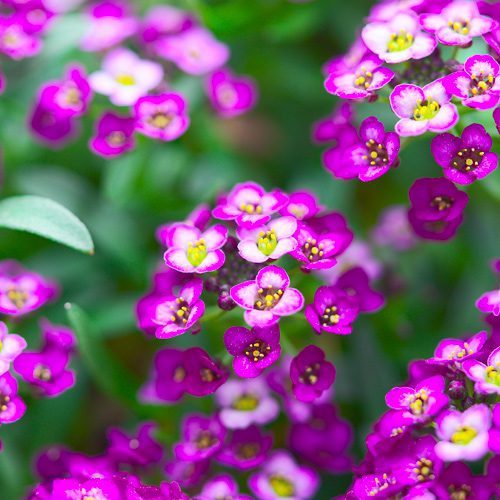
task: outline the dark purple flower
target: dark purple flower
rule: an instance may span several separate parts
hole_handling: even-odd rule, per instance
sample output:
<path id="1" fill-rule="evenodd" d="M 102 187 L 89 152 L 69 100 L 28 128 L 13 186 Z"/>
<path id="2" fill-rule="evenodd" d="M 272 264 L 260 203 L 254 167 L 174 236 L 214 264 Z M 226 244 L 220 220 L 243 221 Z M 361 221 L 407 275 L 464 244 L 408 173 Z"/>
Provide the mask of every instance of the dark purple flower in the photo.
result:
<path id="1" fill-rule="evenodd" d="M 182 427 L 182 441 L 174 445 L 174 451 L 175 455 L 178 460 L 193 462 L 203 461 L 216 454 L 222 447 L 226 433 L 225 429 L 217 417 L 209 417 L 202 415 L 190 414 L 184 421 Z"/>
<path id="2" fill-rule="evenodd" d="M 402 438 L 406 437 L 407 433 L 411 428 L 414 422 L 412 417 L 406 415 L 399 411 L 393 410 L 388 410 L 374 425 L 374 431 L 366 437 L 366 445 L 369 452 L 375 456 L 382 455 L 393 449 Z"/>
<path id="3" fill-rule="evenodd" d="M 186 385 L 186 391 L 190 394 L 194 396 L 200 397 L 212 394 L 218 390 L 227 381 L 229 373 L 218 361 L 211 358 L 207 352 L 200 348 L 194 347 L 185 351 L 184 355 L 187 374 Z"/>
<path id="4" fill-rule="evenodd" d="M 359 267 L 354 267 L 343 273 L 336 281 L 335 286 L 343 290 L 347 293 L 348 296 L 354 299 L 358 304 L 360 312 L 373 312 L 382 308 L 385 302 L 382 294 L 371 289 L 370 284 L 370 278 L 363 268 Z"/>
<path id="5" fill-rule="evenodd" d="M 298 355 L 293 358 L 290 367 L 290 376 L 292 383 L 292 389 L 293 393 L 298 400 L 306 402 L 311 402 L 319 398 L 324 391 L 330 388 L 334 381 L 336 372 L 334 365 L 325 359 L 325 354 L 323 350 L 313 345 L 309 345 L 302 350 Z"/>
<path id="6" fill-rule="evenodd" d="M 245 378 L 251 378 L 256 377 L 261 374 L 263 370 L 279 359 L 281 351 L 280 342 L 280 330 L 278 325 L 271 325 L 273 326 L 263 328 L 255 327 L 250 330 L 243 327 L 230 327 L 224 334 L 224 343 L 229 353 L 234 356 L 233 363 L 233 369 L 238 376 Z"/>
<path id="7" fill-rule="evenodd" d="M 72 452 L 60 445 L 54 445 L 41 451 L 37 456 L 34 463 L 35 469 L 38 476 L 45 480 L 51 479 L 55 479 L 59 477 L 63 477 L 68 471 L 68 459 Z"/>
<path id="8" fill-rule="evenodd" d="M 354 499 L 369 498 L 374 498 L 385 499 L 399 492 L 404 487 L 398 483 L 393 474 L 383 473 L 367 474 L 355 479 L 353 487 Z"/>
<path id="9" fill-rule="evenodd" d="M 76 340 L 75 335 L 71 329 L 61 325 L 55 325 L 43 318 L 40 322 L 40 326 L 43 334 L 44 344 L 46 348 L 54 348 L 69 352 L 73 352 L 76 345 Z"/>
<path id="10" fill-rule="evenodd" d="M 488 445 L 490 450 L 497 455 L 500 455 L 500 403 L 496 403 L 493 407 L 492 414 L 492 426 L 489 432 L 489 436 Z"/>
<path id="11" fill-rule="evenodd" d="M 498 154 L 491 152 L 492 144 L 492 140 L 490 136 L 482 125 L 475 123 L 468 126 L 464 129 L 460 138 L 448 133 L 441 134 L 433 138 L 431 145 L 431 150 L 435 160 L 442 167 L 445 177 L 456 183 L 463 184 L 469 184 L 478 179 L 484 178 L 497 168 L 498 164 Z"/>
<path id="12" fill-rule="evenodd" d="M 493 112 L 493 116 L 495 123 L 496 127 L 500 135 L 500 108 L 498 108 Z"/>
<path id="13" fill-rule="evenodd" d="M 357 300 L 349 295 L 339 287 L 331 286 L 321 286 L 317 290 L 314 296 L 314 303 L 306 306 L 305 313 L 306 318 L 317 333 L 324 332 L 344 335 L 352 333 L 352 324 L 357 317 L 359 310 L 359 304 Z"/>
<path id="14" fill-rule="evenodd" d="M 135 129 L 135 120 L 130 117 L 125 117 L 112 112 L 105 112 L 99 119 L 96 124 L 95 136 L 90 140 L 90 146 L 93 152 L 106 158 L 118 156 L 134 148 L 135 142 L 133 136 Z"/>
<path id="15" fill-rule="evenodd" d="M 339 140 L 341 142 L 339 138 L 346 133 L 356 133 L 354 126 L 351 123 L 354 113 L 354 109 L 351 103 L 343 101 L 334 110 L 331 115 L 319 121 L 314 124 L 312 134 L 314 142 L 319 143 L 325 143 Z"/>
<path id="16" fill-rule="evenodd" d="M 448 466 L 438 479 L 433 488 L 438 498 L 448 498 L 453 499 L 455 498 L 469 500 L 490 500 L 492 491 L 489 481 L 485 481 L 484 476 L 473 476 L 468 466 L 463 462 L 454 462 Z"/>
<path id="17" fill-rule="evenodd" d="M 166 475 L 172 480 L 177 482 L 180 486 L 188 488 L 198 484 L 209 468 L 210 464 L 210 460 L 191 462 L 176 460 L 167 463 L 165 467 Z"/>
<path id="18" fill-rule="evenodd" d="M 14 422 L 22 418 L 26 410 L 25 402 L 18 396 L 18 384 L 15 378 L 8 372 L 0 376 L 0 425 Z"/>
<path id="19" fill-rule="evenodd" d="M 263 463 L 272 447 L 273 441 L 272 435 L 263 433 L 260 427 L 256 425 L 252 425 L 244 429 L 236 429 L 231 432 L 230 437 L 226 442 L 216 458 L 217 461 L 225 465 L 241 470 L 245 470 L 252 469 Z"/>

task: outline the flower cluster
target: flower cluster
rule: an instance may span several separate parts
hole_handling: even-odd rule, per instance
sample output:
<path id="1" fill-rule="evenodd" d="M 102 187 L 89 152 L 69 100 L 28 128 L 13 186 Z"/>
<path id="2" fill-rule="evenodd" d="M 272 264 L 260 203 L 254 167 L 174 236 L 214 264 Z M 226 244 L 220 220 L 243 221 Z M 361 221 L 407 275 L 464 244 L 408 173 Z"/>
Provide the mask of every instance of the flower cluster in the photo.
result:
<path id="1" fill-rule="evenodd" d="M 248 111 L 255 105 L 257 98 L 256 84 L 248 77 L 236 75 L 225 66 L 230 56 L 229 48 L 221 42 L 190 13 L 171 6 L 158 6 L 151 9 L 141 18 L 132 12 L 129 4 L 121 0 L 102 0 L 87 7 L 84 12 L 86 29 L 80 44 L 81 50 L 103 55 L 100 68 L 88 74 L 83 66 L 72 64 L 61 79 L 45 83 L 40 89 L 29 119 L 32 132 L 40 141 L 53 147 L 62 146 L 78 134 L 82 117 L 90 112 L 90 106 L 100 114 L 95 123 L 95 133 L 88 143 L 94 153 L 109 158 L 118 156 L 134 148 L 136 133 L 162 141 L 172 141 L 183 135 L 189 126 L 188 105 L 186 97 L 176 89 L 183 74 L 203 78 L 207 97 L 217 115 L 227 118 L 237 116 Z M 38 5 L 46 1 L 13 2 L 16 12 L 5 19 L 2 28 L 0 50 L 13 58 L 25 57 L 37 53 L 40 45 L 38 35 L 53 16 L 65 15 L 60 12 L 63 2 L 56 13 Z M 28 20 L 41 18 L 35 26 L 28 26 Z M 95 94 L 106 97 L 98 98 Z"/>

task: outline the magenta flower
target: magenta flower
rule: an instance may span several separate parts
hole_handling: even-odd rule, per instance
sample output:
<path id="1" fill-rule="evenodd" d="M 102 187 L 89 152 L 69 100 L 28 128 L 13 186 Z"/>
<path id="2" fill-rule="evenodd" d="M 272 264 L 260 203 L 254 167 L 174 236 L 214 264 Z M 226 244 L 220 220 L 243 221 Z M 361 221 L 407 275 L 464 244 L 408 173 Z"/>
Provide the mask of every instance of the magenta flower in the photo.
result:
<path id="1" fill-rule="evenodd" d="M 197 347 L 193 347 L 184 351 L 184 360 L 187 374 L 186 383 L 186 391 L 193 396 L 202 397 L 213 393 L 226 383 L 229 374 L 227 369 L 217 360 L 211 358 L 207 352 L 202 349 Z"/>
<path id="2" fill-rule="evenodd" d="M 419 136 L 427 131 L 438 132 L 443 132 L 450 129 L 458 122 L 459 116 L 455 105 L 450 102 L 451 97 L 445 87 L 445 79 L 441 78 L 431 83 L 422 88 L 412 84 L 399 84 L 390 95 L 390 101 L 393 112 L 401 119 L 395 125 L 396 132 L 401 136 Z"/>
<path id="3" fill-rule="evenodd" d="M 203 487 L 201 493 L 196 496 L 197 500 L 219 500 L 223 499 L 240 500 L 252 500 L 252 497 L 247 495 L 239 494 L 239 490 L 238 485 L 234 478 L 227 474 L 219 474 L 207 482 Z"/>
<path id="4" fill-rule="evenodd" d="M 293 315 L 303 308 L 304 298 L 300 291 L 289 287 L 290 280 L 286 272 L 280 267 L 272 265 L 265 267 L 258 272 L 255 280 L 246 281 L 232 287 L 230 293 L 231 297 L 237 305 L 245 309 L 244 317 L 246 322 L 251 326 L 268 327 L 278 322 L 281 316 Z"/>
<path id="5" fill-rule="evenodd" d="M 11 423 L 21 419 L 27 409 L 22 399 L 18 395 L 18 384 L 15 378 L 8 372 L 7 372 L 0 376 L 0 425 Z"/>
<path id="6" fill-rule="evenodd" d="M 251 228 L 239 227 L 237 230 L 237 235 L 240 240 L 238 247 L 239 253 L 242 258 L 250 262 L 257 263 L 263 263 L 269 260 L 276 260 L 286 254 L 294 251 L 297 245 L 297 241 L 293 236 L 297 228 L 297 222 L 294 217 L 287 216 L 271 220 L 268 224 Z"/>
<path id="7" fill-rule="evenodd" d="M 345 335 L 352 333 L 352 324 L 357 317 L 359 310 L 359 303 L 340 288 L 332 286 L 321 286 L 316 291 L 313 304 L 306 305 L 305 316 L 313 328 L 318 333 L 324 332 L 336 334 Z"/>
<path id="8" fill-rule="evenodd" d="M 24 270 L 23 268 L 13 261 L 3 261 L 0 265 L 0 312 L 12 316 L 20 316 L 26 314 L 39 308 L 54 298 L 57 292 L 57 286 L 36 273 Z"/>
<path id="9" fill-rule="evenodd" d="M 500 135 L 500 108 L 498 108 L 493 112 L 493 116 L 495 123 L 496 127 Z"/>
<path id="10" fill-rule="evenodd" d="M 354 498 L 386 498 L 399 492 L 404 487 L 398 483 L 397 480 L 393 474 L 379 472 L 374 474 L 366 474 L 355 479 L 352 491 Z"/>
<path id="11" fill-rule="evenodd" d="M 354 115 L 353 105 L 349 102 L 343 101 L 335 108 L 331 115 L 317 122 L 313 125 L 312 136 L 313 141 L 319 144 L 335 141 L 347 132 L 355 128 L 351 123 Z"/>
<path id="12" fill-rule="evenodd" d="M 280 342 L 280 330 L 278 325 L 274 325 L 264 328 L 255 327 L 250 330 L 243 327 L 230 327 L 224 334 L 224 343 L 229 353 L 234 356 L 233 363 L 233 369 L 238 376 L 244 378 L 254 378 L 261 374 L 264 369 L 270 366 L 279 359 L 281 351 Z"/>
<path id="13" fill-rule="evenodd" d="M 491 55 L 475 55 L 470 57 L 466 60 L 462 71 L 455 72 L 446 77 L 444 81 L 448 91 L 462 100 L 462 104 L 469 107 L 484 110 L 493 108 L 497 106 L 500 100 L 500 65 Z"/>
<path id="14" fill-rule="evenodd" d="M 450 365 L 461 364 L 466 360 L 474 357 L 481 352 L 484 345 L 487 339 L 487 335 L 486 331 L 481 331 L 467 340 L 463 341 L 458 339 L 444 339 L 440 341 L 434 352 L 434 355 L 429 362 L 439 364 Z"/>
<path id="15" fill-rule="evenodd" d="M 376 91 L 388 84 L 394 77 L 394 72 L 387 68 L 382 67 L 380 59 L 376 56 L 372 56 L 362 60 L 355 68 L 346 68 L 342 71 L 331 73 L 327 78 L 325 82 L 325 87 L 328 92 L 344 99 L 362 99 L 370 96 Z"/>
<path id="16" fill-rule="evenodd" d="M 318 200 L 314 194 L 308 191 L 298 191 L 290 193 L 289 197 L 289 201 L 287 205 L 280 210 L 280 215 L 287 216 L 289 215 L 294 217 L 298 220 L 306 220 L 318 214 L 323 208 L 323 206 L 318 204 Z"/>
<path id="17" fill-rule="evenodd" d="M 227 46 L 214 38 L 211 32 L 201 27 L 194 27 L 179 34 L 166 37 L 156 42 L 156 51 L 159 56 L 176 64 L 183 72 L 194 75 L 203 75 L 216 70 L 223 66 L 227 61 L 229 57 L 229 50 Z"/>
<path id="18" fill-rule="evenodd" d="M 431 150 L 435 160 L 442 167 L 445 177 L 454 182 L 465 185 L 473 182 L 477 179 L 482 179 L 488 175 L 498 167 L 498 154 L 491 152 L 492 144 L 492 139 L 483 126 L 477 123 L 474 123 L 465 127 L 460 138 L 448 133 L 442 134 L 433 138 L 431 145 Z"/>
<path id="19" fill-rule="evenodd" d="M 202 461 L 216 454 L 222 447 L 226 434 L 226 430 L 217 417 L 208 417 L 203 415 L 191 414 L 184 421 L 182 425 L 182 441 L 174 445 L 174 451 L 175 455 L 178 460 L 193 462 Z"/>
<path id="20" fill-rule="evenodd" d="M 212 212 L 214 218 L 224 220 L 235 220 L 239 227 L 252 228 L 267 223 L 270 219 L 272 214 L 284 208 L 288 202 L 288 197 L 278 189 L 268 193 L 259 185 L 252 182 L 247 182 L 235 185 L 229 194 L 216 206 Z"/>
<path id="21" fill-rule="evenodd" d="M 421 32 L 418 21 L 418 17 L 410 11 L 398 13 L 391 19 L 386 22 L 371 22 L 364 27 L 361 34 L 363 41 L 370 50 L 380 57 L 383 61 L 393 64 L 398 63 L 412 59 L 421 59 L 431 54 L 436 47 L 437 43 L 434 36 Z"/>
<path id="22" fill-rule="evenodd" d="M 463 412 L 452 410 L 447 410 L 437 417 L 436 422 L 436 431 L 437 435 L 440 440 L 435 447 L 435 452 L 442 460 L 451 462 L 461 460 L 480 460 L 488 451 L 488 432 L 491 426 L 491 415 L 488 406 L 484 404 L 477 404 L 472 406 Z"/>
<path id="23" fill-rule="evenodd" d="M 373 290 L 370 285 L 370 278 L 364 269 L 360 267 L 356 267 L 349 269 L 338 278 L 335 286 L 341 289 L 358 304 L 359 310 L 361 312 L 373 312 L 382 308 L 384 304 L 384 296 L 380 293 Z"/>
<path id="24" fill-rule="evenodd" d="M 178 93 L 170 92 L 152 96 L 148 96 L 138 99 L 134 107 L 134 116 L 136 120 L 136 130 L 141 133 L 152 138 L 165 141 L 173 141 L 182 135 L 187 129 L 190 123 L 187 114 L 187 103 L 184 97 Z"/>
<path id="25" fill-rule="evenodd" d="M 493 425 L 489 432 L 489 447 L 491 451 L 497 455 L 500 455 L 500 403 L 496 403 L 493 408 L 492 413 L 492 419 Z"/>
<path id="26" fill-rule="evenodd" d="M 405 416 L 412 418 L 415 423 L 425 422 L 430 418 L 438 414 L 448 403 L 448 397 L 444 394 L 445 384 L 444 378 L 440 376 L 435 376 L 426 379 L 417 384 L 415 388 L 409 387 L 396 387 L 390 390 L 386 395 L 386 405 L 395 410 L 399 410 Z"/>
<path id="27" fill-rule="evenodd" d="M 108 478 L 98 478 L 100 477 L 82 481 L 81 483 L 78 479 L 56 479 L 52 484 L 52 493 L 49 499 L 72 500 L 83 500 L 89 498 L 95 498 L 109 500 L 119 500 L 123 498 L 118 487 L 112 479 Z"/>
<path id="28" fill-rule="evenodd" d="M 500 288 L 498 289 L 487 292 L 480 297 L 476 302 L 476 308 L 480 311 L 484 313 L 490 313 L 496 316 L 500 316 Z"/>
<path id="29" fill-rule="evenodd" d="M 449 496 L 450 492 L 456 496 L 470 496 L 472 491 L 476 499 L 490 499 L 492 492 L 492 484 L 483 476 L 473 476 L 469 467 L 463 462 L 453 462 L 446 468 L 439 478 L 433 489 L 438 496 L 437 498 Z"/>
<path id="30" fill-rule="evenodd" d="M 226 243 L 227 237 L 227 228 L 221 225 L 215 225 L 203 232 L 196 228 L 184 223 L 173 224 L 169 229 L 166 241 L 168 248 L 164 255 L 165 262 L 170 268 L 183 273 L 202 273 L 211 272 L 218 269 L 223 266 L 225 260 L 224 253 L 220 248 Z"/>
<path id="31" fill-rule="evenodd" d="M 0 53 L 4 54 L 8 57 L 14 60 L 19 60 L 37 55 L 40 51 L 42 46 L 41 41 L 37 38 L 27 33 L 23 28 L 22 24 L 19 23 L 19 19 L 15 16 L 3 17 L 0 18 Z"/>
<path id="32" fill-rule="evenodd" d="M 273 437 L 269 434 L 264 434 L 259 426 L 252 425 L 243 429 L 234 429 L 229 439 L 217 456 L 216 460 L 224 465 L 235 468 L 239 470 L 248 470 L 256 467 L 265 461 L 273 443 Z"/>
<path id="33" fill-rule="evenodd" d="M 485 394 L 495 394 L 500 395 L 500 345 L 489 354 L 487 361 L 487 365 L 476 360 L 468 360 L 463 363 L 463 370 L 468 377 L 475 382 L 475 390 L 480 393 Z"/>
<path id="34" fill-rule="evenodd" d="M 133 136 L 135 129 L 135 119 L 119 115 L 112 112 L 105 112 L 99 119 L 96 124 L 95 136 L 90 140 L 90 147 L 94 153 L 107 158 L 118 156 L 134 148 L 135 142 Z"/>
<path id="35" fill-rule="evenodd" d="M 256 497 L 263 500 L 277 500 L 281 498 L 298 499 L 305 500 L 313 498 L 319 486 L 319 478 L 317 474 L 314 470 L 304 466 L 297 465 L 291 455 L 285 451 L 280 450 L 273 453 L 269 459 L 265 462 L 260 471 L 249 477 L 249 487 Z"/>
<path id="36" fill-rule="evenodd" d="M 234 76 L 228 69 L 223 69 L 213 73 L 208 78 L 206 88 L 207 93 L 212 105 L 219 115 L 223 117 L 234 117 L 246 113 L 255 106 L 257 99 L 257 89 L 255 83 L 251 78 Z"/>
<path id="37" fill-rule="evenodd" d="M 205 308 L 204 302 L 200 298 L 203 288 L 203 280 L 195 278 L 184 285 L 176 296 L 163 297 L 158 299 L 152 320 L 157 326 L 155 334 L 157 338 L 166 339 L 180 335 L 191 329 L 203 315 Z"/>
<path id="38" fill-rule="evenodd" d="M 105 57 L 102 64 L 102 69 L 89 75 L 89 81 L 92 88 L 95 92 L 108 96 L 113 104 L 119 106 L 127 106 L 135 104 L 139 98 L 145 95 L 160 84 L 163 78 L 163 69 L 161 65 L 152 61 L 142 60 L 134 53 L 124 48 L 117 48 L 108 53 Z"/>
<path id="39" fill-rule="evenodd" d="M 262 425 L 266 424 L 276 419 L 279 413 L 279 406 L 276 400 L 270 395 L 269 390 L 264 380 L 260 378 L 240 380 L 229 380 L 217 391 L 216 396 L 217 403 L 221 408 L 219 415 L 221 421 L 224 426 L 229 429 L 243 429 L 253 424 Z"/>
<path id="40" fill-rule="evenodd" d="M 348 148 L 345 152 L 345 161 L 355 168 L 358 178 L 363 181 L 371 181 L 383 175 L 392 167 L 397 166 L 399 162 L 398 157 L 400 146 L 400 141 L 398 135 L 393 132 L 385 132 L 384 125 L 376 118 L 372 116 L 366 119 L 361 123 L 359 132 L 361 140 L 356 144 Z"/>
<path id="41" fill-rule="evenodd" d="M 174 481 L 179 485 L 187 488 L 198 485 L 201 479 L 207 472 L 209 468 L 210 460 L 193 462 L 174 460 L 167 463 L 165 467 L 165 471 L 168 478 Z M 190 497 L 186 497 L 187 500 Z"/>
<path id="42" fill-rule="evenodd" d="M 451 2 L 438 14 L 424 14 L 420 16 L 420 23 L 425 30 L 436 35 L 437 39 L 444 45 L 452 45 L 465 46 L 471 43 L 473 37 L 477 37 L 487 33 L 496 27 L 496 22 L 485 16 L 480 16 L 476 3 L 466 0 L 456 0 Z"/>
<path id="43" fill-rule="evenodd" d="M 27 346 L 25 339 L 17 334 L 9 334 L 8 329 L 4 322 L 0 322 L 0 376 L 9 371 L 11 363 L 16 359 Z"/>
<path id="44" fill-rule="evenodd" d="M 293 358 L 290 367 L 290 377 L 292 384 L 292 392 L 299 401 L 307 402 L 311 402 L 319 398 L 324 391 L 330 388 L 334 381 L 336 372 L 334 365 L 325 359 L 325 354 L 323 350 L 313 345 L 309 345 L 302 350 L 298 355 Z"/>
<path id="45" fill-rule="evenodd" d="M 376 225 L 372 232 L 373 241 L 378 245 L 389 247 L 397 251 L 403 251 L 408 250 L 414 247 L 416 243 L 416 239 L 409 224 L 407 214 L 407 208 L 403 205 L 394 205 L 385 209 L 380 215 Z"/>

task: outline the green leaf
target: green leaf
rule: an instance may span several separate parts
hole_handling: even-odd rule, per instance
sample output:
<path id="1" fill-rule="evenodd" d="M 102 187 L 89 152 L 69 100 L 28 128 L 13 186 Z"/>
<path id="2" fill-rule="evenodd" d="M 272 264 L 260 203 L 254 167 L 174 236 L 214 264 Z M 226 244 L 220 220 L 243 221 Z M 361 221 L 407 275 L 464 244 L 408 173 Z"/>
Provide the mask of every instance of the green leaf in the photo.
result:
<path id="1" fill-rule="evenodd" d="M 93 254 L 94 248 L 92 239 L 85 225 L 73 214 L 63 206 L 49 199 L 36 196 L 16 196 L 0 201 L 0 227 L 29 232 L 52 240 L 83 252 Z"/>

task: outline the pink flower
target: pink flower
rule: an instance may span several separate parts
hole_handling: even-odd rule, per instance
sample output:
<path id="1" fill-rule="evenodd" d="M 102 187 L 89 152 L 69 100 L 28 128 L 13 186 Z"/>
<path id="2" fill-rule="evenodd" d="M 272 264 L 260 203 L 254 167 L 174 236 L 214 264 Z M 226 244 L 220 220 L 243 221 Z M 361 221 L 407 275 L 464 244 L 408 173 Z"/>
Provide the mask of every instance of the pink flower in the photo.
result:
<path id="1" fill-rule="evenodd" d="M 110 101 L 117 106 L 127 106 L 135 104 L 137 100 L 159 85 L 163 78 L 163 69 L 160 64 L 150 61 L 140 59 L 135 53 L 124 48 L 117 48 L 108 53 L 105 57 L 102 65 L 102 69 L 96 72 L 92 73 L 89 77 L 90 84 L 93 90 L 99 93 L 110 97 Z"/>
<path id="2" fill-rule="evenodd" d="M 90 140 L 90 146 L 93 152 L 106 158 L 118 156 L 134 148 L 135 141 L 133 137 L 133 133 L 135 129 L 135 119 L 119 115 L 112 112 L 105 112 L 99 119 L 96 124 L 95 136 Z"/>
<path id="3" fill-rule="evenodd" d="M 491 313 L 495 316 L 500 316 L 500 289 L 496 289 L 485 293 L 476 301 L 476 306 L 481 312 L 486 313 Z"/>
<path id="4" fill-rule="evenodd" d="M 451 128 L 458 122 L 459 116 L 455 105 L 450 103 L 451 97 L 446 90 L 443 79 L 439 79 L 422 88 L 411 84 L 399 84 L 390 95 L 390 101 L 393 111 L 401 119 L 396 123 L 395 130 L 401 136 L 415 136 L 420 135 L 427 131 L 438 132 L 443 132 Z"/>
<path id="5" fill-rule="evenodd" d="M 190 225 L 182 223 L 172 224 L 166 237 L 166 244 L 169 247 L 164 256 L 165 262 L 169 267 L 180 272 L 187 273 L 204 273 L 213 271 L 223 266 L 225 260 L 223 251 L 220 250 L 227 240 L 227 229 L 221 225 L 216 225 L 203 232 L 196 228 Z"/>
<path id="6" fill-rule="evenodd" d="M 270 219 L 272 214 L 284 208 L 288 202 L 288 197 L 278 189 L 268 193 L 258 184 L 251 182 L 237 184 L 231 191 L 218 205 L 212 212 L 213 217 L 223 220 L 235 220 L 239 227 L 252 228 L 267 223 Z"/>
<path id="7" fill-rule="evenodd" d="M 409 11 L 398 13 L 391 19 L 386 22 L 373 22 L 368 24 L 363 28 L 361 36 L 366 46 L 383 60 L 388 63 L 395 64 L 411 59 L 421 59 L 431 54 L 436 47 L 437 43 L 434 36 L 424 33 L 419 29 L 418 18 L 416 14 Z"/>
<path id="8" fill-rule="evenodd" d="M 290 193 L 289 197 L 289 203 L 284 208 L 280 210 L 280 215 L 290 215 L 294 217 L 298 220 L 305 220 L 313 217 L 321 211 L 324 207 L 319 204 L 315 194 L 308 191 L 298 191 Z"/>
<path id="9" fill-rule="evenodd" d="M 257 263 L 263 263 L 270 259 L 275 260 L 292 251 L 296 248 L 297 242 L 293 236 L 297 228 L 297 223 L 295 218 L 291 217 L 283 217 L 270 221 L 267 225 L 259 226 L 253 229 L 238 228 L 237 233 L 239 240 L 238 249 L 241 257 L 250 262 Z"/>
<path id="10" fill-rule="evenodd" d="M 39 39 L 25 32 L 19 21 L 14 15 L 10 17 L 0 17 L 0 53 L 4 54 L 14 60 L 19 60 L 28 57 L 32 57 L 39 53 L 42 45 Z"/>
<path id="11" fill-rule="evenodd" d="M 472 42 L 472 38 L 485 34 L 495 28 L 497 23 L 488 17 L 480 15 L 475 1 L 465 0 L 457 0 L 450 3 L 438 14 L 424 14 L 420 16 L 420 23 L 425 30 L 436 35 L 437 39 L 443 44 L 464 46 Z"/>
<path id="12" fill-rule="evenodd" d="M 465 62 L 463 71 L 454 72 L 445 78 L 444 82 L 449 92 L 462 100 L 462 104 L 469 107 L 482 110 L 495 108 L 500 100 L 500 65 L 494 58 L 489 55 L 475 55 L 468 58 Z"/>
<path id="13" fill-rule="evenodd" d="M 482 331 L 465 341 L 457 339 L 444 339 L 440 341 L 434 352 L 434 356 L 427 362 L 435 364 L 456 365 L 460 366 L 464 361 L 475 356 L 480 353 L 487 338 L 487 333 Z"/>
<path id="14" fill-rule="evenodd" d="M 468 460 L 472 461 L 481 459 L 488 451 L 488 432 L 491 426 L 491 415 L 488 406 L 483 403 L 472 406 L 462 413 L 455 410 L 449 410 L 444 412 L 437 418 L 436 422 L 437 426 L 436 431 L 438 437 L 441 441 L 436 444 L 435 449 L 436 454 L 443 460 L 452 462 L 460 460 Z"/>
<path id="15" fill-rule="evenodd" d="M 194 27 L 177 35 L 165 37 L 156 43 L 156 50 L 159 56 L 175 63 L 180 69 L 186 73 L 194 75 L 203 75 L 211 72 L 223 66 L 227 61 L 229 57 L 229 50 L 227 46 L 214 38 L 211 32 L 201 27 Z"/>
<path id="16" fill-rule="evenodd" d="M 281 316 L 293 315 L 303 307 L 304 299 L 299 290 L 289 287 L 290 283 L 288 275 L 282 268 L 273 265 L 262 268 L 254 280 L 246 281 L 231 288 L 230 294 L 232 299 L 241 307 L 245 309 L 244 317 L 246 322 L 252 326 L 264 327 L 272 325 L 279 321 Z"/>
<path id="17" fill-rule="evenodd" d="M 27 346 L 26 342 L 23 337 L 15 334 L 9 334 L 7 327 L 4 322 L 0 322 L 0 376 L 9 371 L 10 365 L 17 357 Z"/>
<path id="18" fill-rule="evenodd" d="M 468 360 L 463 363 L 463 370 L 469 378 L 475 382 L 475 390 L 480 393 L 487 394 L 495 394 L 500 395 L 500 347 L 498 347 L 492 351 L 487 360 L 487 365 L 476 360 Z"/>
<path id="19" fill-rule="evenodd" d="M 145 135 L 157 139 L 165 141 L 171 141 L 176 139 L 182 135 L 187 129 L 190 122 L 187 113 L 187 104 L 185 98 L 180 94 L 171 92 L 158 95 L 141 97 L 136 103 L 134 107 L 134 114 L 136 121 L 136 130 Z"/>

